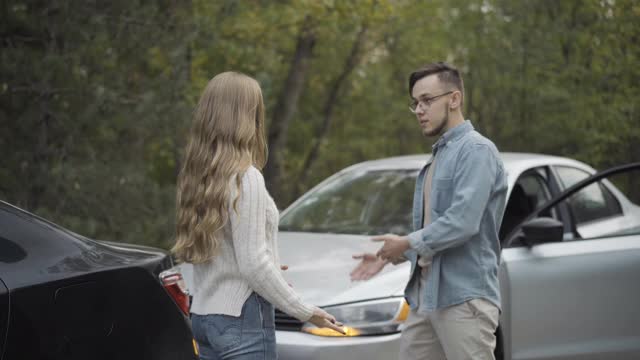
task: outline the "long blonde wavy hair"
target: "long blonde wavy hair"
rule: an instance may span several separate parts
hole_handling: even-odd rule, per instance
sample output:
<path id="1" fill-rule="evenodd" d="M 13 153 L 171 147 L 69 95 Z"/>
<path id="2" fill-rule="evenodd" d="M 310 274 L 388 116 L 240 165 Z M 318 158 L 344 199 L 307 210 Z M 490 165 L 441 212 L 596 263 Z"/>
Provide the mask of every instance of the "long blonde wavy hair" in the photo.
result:
<path id="1" fill-rule="evenodd" d="M 251 164 L 260 169 L 264 167 L 267 157 L 267 150 L 264 128 L 264 106 L 261 89 L 257 81 L 246 75 L 235 72 L 224 72 L 212 78 L 204 90 L 195 111 L 182 168 L 178 177 L 176 203 L 177 209 L 176 242 L 172 250 L 178 260 L 193 263 L 201 263 L 212 259 L 218 252 L 220 245 L 220 231 L 228 221 L 231 192 L 229 185 L 235 176 L 235 184 L 239 189 L 241 177 Z M 234 209 L 237 202 L 237 196 L 233 201 Z"/>

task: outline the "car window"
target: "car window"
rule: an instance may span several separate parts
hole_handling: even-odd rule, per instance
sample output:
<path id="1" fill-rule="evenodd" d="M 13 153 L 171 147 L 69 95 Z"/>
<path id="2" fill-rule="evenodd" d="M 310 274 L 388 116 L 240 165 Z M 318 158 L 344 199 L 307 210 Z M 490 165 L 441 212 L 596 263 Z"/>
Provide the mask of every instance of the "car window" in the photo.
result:
<path id="1" fill-rule="evenodd" d="M 583 224 L 616 216 L 622 215 L 622 209 L 619 202 L 611 192 L 611 191 L 604 186 L 602 182 L 596 182 L 580 191 L 569 198 L 568 205 L 571 210 L 575 220 L 578 225 Z M 562 184 L 565 189 L 588 177 L 588 173 L 579 169 L 568 167 L 557 167 L 557 172 Z"/>
<path id="2" fill-rule="evenodd" d="M 573 236 L 569 238 L 562 233 L 562 228 L 566 229 L 567 217 L 559 222 L 542 215 L 535 219 L 517 224 L 511 236 L 503 239 L 503 247 L 510 247 L 526 245 L 532 246 L 544 243 L 567 241 L 598 239 L 619 239 L 623 237 L 640 235 L 640 186 L 640 163 L 622 166 L 607 171 L 608 176 L 599 176 L 596 180 L 590 181 L 571 195 L 558 194 L 560 199 L 554 202 L 551 213 L 563 214 L 562 209 L 576 209 L 576 199 L 580 201 L 590 196 L 595 199 L 599 199 L 601 204 L 610 201 L 625 210 L 621 215 L 610 217 L 601 221 L 587 223 L 583 225 L 570 227 Z M 582 177 L 582 173 L 573 172 L 574 179 Z M 598 190 L 599 194 L 588 193 L 592 189 Z M 540 206 L 547 209 L 548 203 Z M 565 188 L 567 183 L 562 183 Z M 578 194 L 582 198 L 577 198 Z"/>
<path id="3" fill-rule="evenodd" d="M 284 213 L 280 222 L 280 229 L 286 231 L 321 232 L 368 235 L 391 232 L 398 234 L 406 234 L 412 231 L 412 210 L 413 194 L 417 171 L 397 170 L 385 170 L 383 171 L 353 171 L 340 176 L 307 194 Z"/>
<path id="4" fill-rule="evenodd" d="M 568 188 L 582 180 L 583 180 L 590 176 L 590 174 L 583 170 L 575 168 L 562 166 L 557 166 L 556 170 L 561 181 L 563 189 Z"/>
<path id="5" fill-rule="evenodd" d="M 518 224 L 529 215 L 538 207 L 551 199 L 551 193 L 547 181 L 544 176 L 544 169 L 535 169 L 526 172 L 519 177 L 514 186 L 511 192 L 506 206 L 500 231 L 500 239 L 504 238 Z M 541 214 L 541 216 L 546 216 L 557 217 L 555 212 L 550 212 L 546 214 Z"/>
<path id="6" fill-rule="evenodd" d="M 543 204 L 551 198 L 550 192 L 547 185 L 545 180 L 537 173 L 530 173 L 524 175 L 516 182 L 522 186 L 531 206 L 534 209 Z"/>

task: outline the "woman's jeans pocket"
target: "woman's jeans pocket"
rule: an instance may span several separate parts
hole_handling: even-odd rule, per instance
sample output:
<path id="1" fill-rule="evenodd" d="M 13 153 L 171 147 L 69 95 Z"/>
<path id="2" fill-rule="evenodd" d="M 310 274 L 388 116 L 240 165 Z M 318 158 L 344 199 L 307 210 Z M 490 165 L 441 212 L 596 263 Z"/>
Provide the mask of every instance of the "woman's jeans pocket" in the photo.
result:
<path id="1" fill-rule="evenodd" d="M 273 360 L 277 359 L 274 319 L 274 307 L 264 299 L 253 292 L 244 303 L 240 317 L 216 314 L 202 315 L 192 314 L 192 330 L 200 350 L 200 358 L 208 360 L 253 360 L 257 359 L 264 360 Z"/>
<path id="2" fill-rule="evenodd" d="M 218 352 L 223 352 L 232 348 L 238 345 L 242 338 L 242 317 L 236 317 L 225 315 L 214 314 L 212 315 L 195 315 L 192 317 L 194 334 L 198 342 L 208 342 L 212 349 Z M 200 340 L 199 337 L 206 337 Z"/>

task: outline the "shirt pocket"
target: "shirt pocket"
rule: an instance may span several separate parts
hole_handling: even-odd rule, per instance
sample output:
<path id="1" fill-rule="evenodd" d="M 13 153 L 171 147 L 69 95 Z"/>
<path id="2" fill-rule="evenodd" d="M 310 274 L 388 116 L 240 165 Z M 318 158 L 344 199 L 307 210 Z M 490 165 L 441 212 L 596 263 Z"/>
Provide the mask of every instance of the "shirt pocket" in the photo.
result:
<path id="1" fill-rule="evenodd" d="M 453 178 L 441 178 L 437 179 L 434 179 L 432 185 L 433 186 L 432 193 L 433 198 L 430 202 L 433 210 L 440 215 L 441 215 L 450 207 L 452 199 L 453 187 Z"/>

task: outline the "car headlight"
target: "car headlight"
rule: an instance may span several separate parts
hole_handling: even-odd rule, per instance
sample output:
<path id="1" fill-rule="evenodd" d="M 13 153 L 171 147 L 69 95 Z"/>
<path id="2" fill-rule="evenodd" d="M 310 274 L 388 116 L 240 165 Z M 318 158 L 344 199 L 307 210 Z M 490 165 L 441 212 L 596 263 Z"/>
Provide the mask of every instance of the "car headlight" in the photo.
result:
<path id="1" fill-rule="evenodd" d="M 362 302 L 324 308 L 324 310 L 333 315 L 336 319 L 344 324 L 344 329 L 347 336 L 378 335 L 396 333 L 400 331 L 399 327 L 406 319 L 409 312 L 409 306 L 403 298 L 391 298 L 387 299 Z M 345 336 L 329 328 L 319 328 L 307 322 L 302 329 L 303 332 L 320 336 Z"/>

